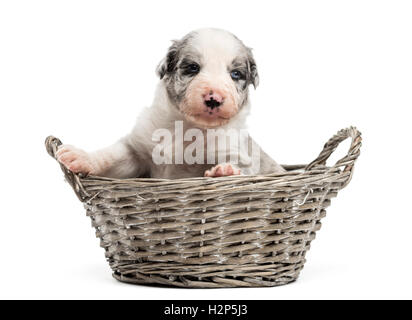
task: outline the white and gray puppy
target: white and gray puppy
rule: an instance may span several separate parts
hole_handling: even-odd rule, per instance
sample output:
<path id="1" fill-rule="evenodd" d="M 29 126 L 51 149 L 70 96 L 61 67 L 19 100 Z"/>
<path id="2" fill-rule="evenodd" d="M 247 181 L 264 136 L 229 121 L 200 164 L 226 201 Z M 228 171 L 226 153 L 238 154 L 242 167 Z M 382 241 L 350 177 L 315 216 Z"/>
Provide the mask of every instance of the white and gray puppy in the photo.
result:
<path id="1" fill-rule="evenodd" d="M 248 88 L 251 83 L 256 89 L 259 80 L 256 64 L 250 48 L 246 47 L 239 39 L 229 32 L 217 29 L 201 29 L 190 33 L 178 41 L 174 41 L 166 56 L 159 65 L 157 70 L 160 80 L 152 106 L 144 109 L 131 133 L 110 147 L 95 152 L 89 153 L 69 145 L 62 145 L 57 152 L 58 160 L 73 172 L 116 178 L 149 177 L 156 178 L 181 178 L 207 176 L 212 177 L 245 174 L 262 174 L 282 172 L 285 170 L 263 152 L 250 137 L 242 135 L 249 150 L 256 146 L 258 151 L 250 155 L 226 144 L 219 144 L 211 156 L 208 147 L 211 143 L 209 137 L 204 143 L 204 149 L 201 156 L 203 161 L 192 163 L 168 163 L 158 164 L 153 159 L 153 150 L 160 141 L 154 141 L 153 136 L 157 129 L 167 129 L 174 133 L 176 122 L 180 123 L 185 133 L 194 129 L 207 135 L 206 131 L 214 128 L 215 139 L 223 138 L 229 140 L 231 133 L 246 129 L 246 118 L 250 108 Z M 175 156 L 177 140 L 173 138 L 170 148 L 163 149 L 171 160 Z M 191 142 L 183 141 L 182 149 Z M 235 159 L 234 153 L 239 160 L 235 163 L 229 159 Z M 222 151 L 225 157 L 222 162 Z"/>

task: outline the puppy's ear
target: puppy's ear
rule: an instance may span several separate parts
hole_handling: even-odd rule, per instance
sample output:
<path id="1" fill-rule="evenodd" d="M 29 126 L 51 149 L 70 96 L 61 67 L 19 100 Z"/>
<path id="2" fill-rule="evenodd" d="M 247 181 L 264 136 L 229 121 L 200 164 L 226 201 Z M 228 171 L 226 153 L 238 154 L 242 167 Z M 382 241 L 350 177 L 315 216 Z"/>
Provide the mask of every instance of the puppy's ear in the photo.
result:
<path id="1" fill-rule="evenodd" d="M 247 63 L 248 67 L 248 81 L 254 86 L 255 90 L 259 84 L 259 76 L 256 63 L 252 53 L 252 49 L 248 48 L 248 55 L 247 59 L 248 59 Z"/>
<path id="2" fill-rule="evenodd" d="M 159 64 L 156 70 L 156 72 L 160 78 L 161 79 L 163 79 L 166 74 L 169 74 L 175 71 L 178 60 L 178 41 L 173 41 L 173 43 L 169 48 L 165 58 L 163 58 L 161 62 Z"/>

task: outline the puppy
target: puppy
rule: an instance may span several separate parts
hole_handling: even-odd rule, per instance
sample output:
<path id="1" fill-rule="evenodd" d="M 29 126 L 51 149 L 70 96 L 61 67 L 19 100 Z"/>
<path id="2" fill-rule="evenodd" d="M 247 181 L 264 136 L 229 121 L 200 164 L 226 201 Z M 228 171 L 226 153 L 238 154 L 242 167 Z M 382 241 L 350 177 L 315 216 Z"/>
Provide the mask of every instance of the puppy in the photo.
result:
<path id="1" fill-rule="evenodd" d="M 256 64 L 250 48 L 246 47 L 237 37 L 226 31 L 215 29 L 201 29 L 190 33 L 178 41 L 174 41 L 167 54 L 156 69 L 160 79 L 152 106 L 143 110 L 132 132 L 113 145 L 98 151 L 89 153 L 70 145 L 61 145 L 57 153 L 58 160 L 72 172 L 116 178 L 148 177 L 157 178 L 219 177 L 232 175 L 280 173 L 285 170 L 273 160 L 246 134 L 246 119 L 250 109 L 249 94 L 249 85 L 257 87 L 259 80 Z M 160 133 L 170 132 L 169 136 Z"/>

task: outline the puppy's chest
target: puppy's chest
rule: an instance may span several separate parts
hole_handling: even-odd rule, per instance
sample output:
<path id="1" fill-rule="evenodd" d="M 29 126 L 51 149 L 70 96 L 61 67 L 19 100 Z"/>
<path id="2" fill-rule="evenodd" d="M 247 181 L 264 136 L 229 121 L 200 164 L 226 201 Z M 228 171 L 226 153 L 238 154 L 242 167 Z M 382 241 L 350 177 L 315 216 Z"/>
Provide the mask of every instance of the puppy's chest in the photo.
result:
<path id="1" fill-rule="evenodd" d="M 241 143 L 247 147 L 247 139 L 243 139 L 243 144 L 239 137 L 222 133 L 208 136 L 207 134 L 199 130 L 195 130 L 180 134 L 175 134 L 163 139 L 158 144 L 153 146 L 154 153 L 153 164 L 151 168 L 151 177 L 156 178 L 183 178 L 204 176 L 205 171 L 218 164 L 230 162 L 235 165 L 242 163 L 244 156 L 247 152 L 242 151 Z"/>
<path id="2" fill-rule="evenodd" d="M 204 134 L 195 136 L 191 136 L 182 138 L 178 136 L 173 136 L 171 143 L 165 150 L 170 153 L 168 156 L 173 158 L 173 164 L 207 164 L 212 165 L 224 162 L 228 162 L 231 155 L 235 155 L 242 156 L 242 151 L 241 144 L 246 145 L 240 141 L 238 137 L 226 135 L 217 136 L 213 138 Z"/>

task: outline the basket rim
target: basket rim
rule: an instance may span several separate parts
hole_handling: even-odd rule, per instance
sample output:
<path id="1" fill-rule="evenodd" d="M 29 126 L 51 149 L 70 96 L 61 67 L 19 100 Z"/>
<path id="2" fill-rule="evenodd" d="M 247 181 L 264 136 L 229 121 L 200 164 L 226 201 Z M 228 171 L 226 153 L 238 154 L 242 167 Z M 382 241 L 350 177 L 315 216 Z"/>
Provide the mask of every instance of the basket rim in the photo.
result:
<path id="1" fill-rule="evenodd" d="M 353 173 L 354 164 L 360 154 L 361 141 L 362 141 L 361 133 L 354 127 L 348 127 L 337 132 L 333 137 L 329 139 L 316 159 L 307 165 L 281 165 L 288 171 L 279 173 L 274 173 L 262 175 L 245 175 L 221 177 L 198 177 L 171 179 L 145 178 L 135 178 L 121 179 L 79 174 L 74 173 L 69 170 L 60 163 L 60 166 L 67 180 L 74 190 L 79 199 L 83 201 L 91 196 L 86 190 L 84 184 L 91 182 L 100 182 L 124 184 L 137 183 L 151 185 L 155 183 L 163 185 L 176 185 L 196 182 L 200 185 L 221 184 L 226 184 L 232 182 L 253 182 L 257 183 L 266 181 L 281 180 L 285 177 L 294 177 L 297 179 L 303 179 L 298 183 L 307 184 L 304 180 L 312 178 L 316 175 L 321 179 L 334 177 L 337 175 L 342 175 L 342 189 L 351 181 Z M 326 166 L 326 161 L 342 141 L 348 138 L 352 139 L 348 153 L 333 166 Z M 57 161 L 56 154 L 58 147 L 62 144 L 61 140 L 52 136 L 48 136 L 45 142 L 47 152 Z M 295 179 L 288 179 L 283 181 L 284 184 L 296 183 Z"/>

